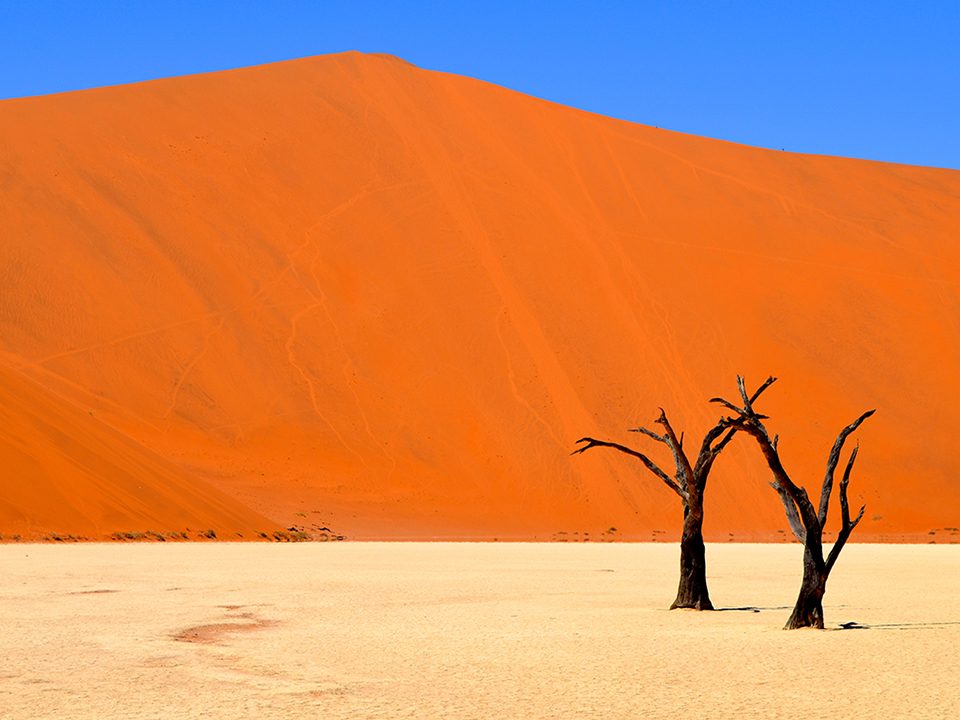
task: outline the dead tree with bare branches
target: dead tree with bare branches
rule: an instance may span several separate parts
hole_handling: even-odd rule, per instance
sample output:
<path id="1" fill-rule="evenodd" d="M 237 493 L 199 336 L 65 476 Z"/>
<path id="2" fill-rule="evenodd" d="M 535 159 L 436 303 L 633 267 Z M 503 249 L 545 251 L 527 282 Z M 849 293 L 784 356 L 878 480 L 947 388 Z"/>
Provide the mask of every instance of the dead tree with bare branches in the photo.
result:
<path id="1" fill-rule="evenodd" d="M 677 595 L 670 609 L 689 608 L 700 610 L 712 610 L 706 578 L 705 549 L 702 532 L 704 512 L 703 502 L 708 476 L 717 457 L 730 441 L 743 422 L 740 418 L 721 418 L 704 436 L 695 462 L 691 463 L 683 446 L 683 435 L 677 436 L 664 411 L 661 407 L 660 414 L 655 423 L 663 426 L 663 435 L 643 427 L 631 429 L 667 446 L 673 457 L 675 468 L 672 477 L 645 454 L 619 444 L 586 437 L 576 441 L 584 445 L 571 454 L 578 454 L 595 447 L 608 447 L 635 457 L 681 499 L 684 515 L 681 543 L 680 578 Z"/>
<path id="2" fill-rule="evenodd" d="M 822 602 L 828 577 L 851 533 L 863 517 L 865 506 L 861 506 L 856 518 L 851 518 L 848 501 L 848 486 L 850 474 L 857 456 L 859 446 L 854 448 L 848 460 L 840 482 L 841 529 L 828 555 L 824 558 L 822 539 L 838 464 L 845 441 L 875 410 L 867 411 L 840 431 L 828 456 L 818 507 L 814 506 L 805 488 L 797 486 L 791 479 L 784 468 L 778 453 L 778 435 L 771 438 L 762 421 L 766 417 L 755 413 L 753 403 L 760 392 L 777 380 L 770 376 L 753 396 L 747 394 L 743 377 L 738 376 L 737 381 L 742 407 L 721 398 L 710 399 L 735 412 L 742 422 L 738 427 L 755 438 L 774 477 L 771 486 L 777 491 L 784 506 L 787 519 L 793 533 L 804 546 L 803 575 L 799 596 L 785 629 L 807 627 L 824 628 Z"/>

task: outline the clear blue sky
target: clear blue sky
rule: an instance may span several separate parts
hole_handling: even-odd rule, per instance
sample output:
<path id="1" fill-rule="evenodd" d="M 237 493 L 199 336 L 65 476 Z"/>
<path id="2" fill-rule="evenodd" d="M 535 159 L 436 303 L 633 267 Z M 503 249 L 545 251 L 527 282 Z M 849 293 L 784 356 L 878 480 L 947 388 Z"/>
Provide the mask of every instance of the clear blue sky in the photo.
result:
<path id="1" fill-rule="evenodd" d="M 352 49 L 396 54 L 418 65 L 476 77 L 548 99 L 608 115 L 682 131 L 774 148 L 960 168 L 960 0 L 735 2 L 680 0 L 657 2 L 474 2 L 273 0 L 261 2 L 98 0 L 75 1 L 0 0 L 0 99 L 243 66 Z"/>

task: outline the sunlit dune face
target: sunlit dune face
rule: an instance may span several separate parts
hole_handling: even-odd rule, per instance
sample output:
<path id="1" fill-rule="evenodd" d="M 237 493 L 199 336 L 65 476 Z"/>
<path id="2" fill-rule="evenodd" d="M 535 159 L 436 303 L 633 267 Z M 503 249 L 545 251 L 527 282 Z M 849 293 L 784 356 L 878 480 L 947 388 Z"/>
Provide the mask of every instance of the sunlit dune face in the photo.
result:
<path id="1" fill-rule="evenodd" d="M 0 365 L 0 461 L 4 467 L 0 531 L 105 535 L 118 531 L 212 529 L 244 538 L 277 526 L 369 538 L 665 539 L 677 536 L 681 511 L 675 497 L 628 457 L 598 452 L 571 457 L 575 439 L 587 434 L 645 447 L 665 465 L 670 458 L 625 429 L 652 421 L 661 405 L 695 443 L 719 415 L 707 398 L 733 394 L 735 373 L 781 379 L 761 401 L 792 476 L 814 491 L 836 431 L 870 407 L 879 410 L 858 432 L 862 445 L 849 496 L 868 508 L 858 539 L 950 539 L 960 501 L 953 441 L 960 419 L 960 244 L 960 172 L 766 151 L 634 125 L 558 106 L 466 78 L 421 70 L 388 57 L 345 54 L 200 76 L 0 103 Z M 705 529 L 708 539 L 778 539 L 786 526 L 759 455 L 747 438 L 737 438 L 717 461 L 708 489 Z"/>

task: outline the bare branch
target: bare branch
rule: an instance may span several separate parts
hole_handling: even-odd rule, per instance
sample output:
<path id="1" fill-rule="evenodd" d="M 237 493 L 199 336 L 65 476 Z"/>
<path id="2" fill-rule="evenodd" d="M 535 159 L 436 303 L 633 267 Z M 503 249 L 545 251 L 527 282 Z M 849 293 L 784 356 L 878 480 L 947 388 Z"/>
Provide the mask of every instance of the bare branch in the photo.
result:
<path id="1" fill-rule="evenodd" d="M 782 464 L 777 448 L 778 437 L 771 441 L 768 433 L 759 416 L 753 416 L 743 415 L 744 422 L 741 429 L 750 434 L 756 439 L 769 468 L 774 476 L 775 489 L 780 493 L 787 492 L 800 515 L 804 527 L 809 531 L 819 532 L 821 528 L 818 519 L 816 510 L 811 502 L 805 489 L 796 485 L 790 478 Z M 789 516 L 791 505 L 784 503 Z"/>
<path id="2" fill-rule="evenodd" d="M 710 402 L 721 404 L 736 413 L 742 417 L 752 417 L 763 420 L 764 419 L 769 419 L 769 416 L 764 415 L 753 412 L 747 412 L 741 408 L 738 407 L 732 403 L 721 398 L 718 397 L 710 399 Z"/>
<path id="3" fill-rule="evenodd" d="M 828 457 L 825 475 L 821 491 L 818 514 L 818 518 L 821 526 L 825 523 L 829 507 L 830 496 L 833 488 L 835 472 L 843 446 L 848 436 L 852 433 L 868 418 L 874 414 L 876 410 L 869 410 L 840 431 Z M 850 462 L 857 456 L 855 450 Z"/>
<path id="4" fill-rule="evenodd" d="M 698 456 L 698 460 L 705 454 L 711 451 L 713 443 L 734 421 L 728 418 L 721 418 L 704 436 Z"/>
<path id="5" fill-rule="evenodd" d="M 696 481 L 702 486 L 705 482 L 714 461 L 723 449 L 731 440 L 743 423 L 742 419 L 721 418 L 712 429 L 707 432 L 702 442 L 693 471 Z M 715 444 L 714 441 L 720 438 Z"/>
<path id="6" fill-rule="evenodd" d="M 737 383 L 738 389 L 744 408 L 748 413 L 752 413 L 751 402 L 750 398 L 747 393 L 745 385 L 745 379 L 742 375 L 737 375 Z"/>
<path id="7" fill-rule="evenodd" d="M 735 426 L 730 428 L 726 435 L 722 437 L 720 441 L 716 443 L 711 450 L 712 455 L 717 456 L 730 441 L 736 433 L 740 426 Z"/>
<path id="8" fill-rule="evenodd" d="M 752 405 L 769 386 L 776 382 L 777 378 L 772 376 L 770 376 L 754 393 L 750 398 L 749 403 Z"/>
<path id="9" fill-rule="evenodd" d="M 694 473 L 692 468 L 686 455 L 682 449 L 682 444 L 669 421 L 663 408 L 661 406 L 659 417 L 654 421 L 664 427 L 667 444 L 673 455 L 677 470 L 677 479 L 682 487 L 688 492 L 693 482 Z"/>
<path id="10" fill-rule="evenodd" d="M 787 489 L 774 482 L 769 485 L 777 491 L 782 503 L 783 503 L 788 523 L 791 530 L 799 542 L 804 543 L 806 538 L 806 531 L 800 517 L 796 504 Z"/>
<path id="11" fill-rule="evenodd" d="M 865 505 L 861 505 L 856 518 L 854 518 L 850 525 L 851 532 L 858 525 L 862 518 L 864 514 L 866 506 Z"/>
<path id="12" fill-rule="evenodd" d="M 673 444 L 673 446 L 679 448 L 680 443 L 676 434 L 669 421 L 663 408 L 661 406 L 660 410 L 660 414 L 654 422 L 663 426 L 665 430 L 665 435 L 668 440 L 668 442 Z"/>
<path id="13" fill-rule="evenodd" d="M 625 446 L 588 437 L 577 439 L 577 443 L 587 443 L 582 447 L 578 448 L 571 453 L 571 455 L 582 453 L 594 447 L 609 447 L 637 458 L 655 475 L 686 502 L 688 498 L 686 492 L 668 475 L 655 463 L 645 455 Z"/>
<path id="14" fill-rule="evenodd" d="M 775 382 L 776 378 L 771 376 L 754 392 L 752 396 L 748 396 L 745 385 L 745 379 L 739 375 L 737 377 L 738 388 L 743 404 L 743 408 L 723 398 L 719 397 L 710 398 L 709 402 L 720 404 L 742 417 L 756 415 L 752 408 L 753 404 L 767 388 Z M 759 419 L 767 419 L 767 416 L 760 415 Z"/>
<path id="15" fill-rule="evenodd" d="M 851 525 L 848 502 L 847 493 L 849 478 L 859 450 L 859 443 L 854 448 L 848 461 L 841 479 L 840 490 L 841 516 L 842 526 L 846 527 Z"/>
<path id="16" fill-rule="evenodd" d="M 740 414 L 759 419 L 768 419 L 767 416 L 757 414 L 753 408 L 753 403 L 755 399 L 759 397 L 766 388 L 776 380 L 772 377 L 768 378 L 752 396 L 748 396 L 745 383 L 745 378 L 739 375 L 737 377 L 738 390 L 743 404 L 743 409 Z"/>
<path id="17" fill-rule="evenodd" d="M 737 412 L 743 422 L 741 429 L 752 435 L 757 441 L 770 469 L 774 476 L 774 487 L 782 497 L 785 492 L 790 499 L 791 503 L 783 502 L 790 522 L 790 513 L 797 512 L 805 529 L 820 531 L 816 509 L 813 506 L 805 489 L 796 485 L 790 478 L 783 466 L 778 453 L 778 435 L 771 439 L 762 421 L 768 417 L 756 413 L 752 406 L 752 400 L 758 396 L 776 380 L 771 375 L 751 397 L 747 392 L 744 377 L 737 375 L 738 392 L 744 404 L 744 408 L 739 408 L 732 403 L 721 398 L 713 398 L 711 402 L 717 402 Z"/>
<path id="18" fill-rule="evenodd" d="M 841 480 L 839 494 L 841 509 L 841 529 L 827 559 L 826 566 L 826 573 L 829 574 L 847 540 L 864 515 L 865 505 L 861 507 L 856 518 L 851 520 L 850 516 L 848 498 L 848 486 L 850 474 L 858 453 L 859 445 L 857 445 L 852 452 L 846 466 Z"/>
<path id="19" fill-rule="evenodd" d="M 718 397 L 714 397 L 708 401 L 712 403 L 717 403 L 722 405 L 732 411 L 742 416 L 747 414 L 743 409 L 728 401 L 722 398 Z"/>
<path id="20" fill-rule="evenodd" d="M 701 450 L 694 468 L 694 476 L 699 488 L 702 490 L 714 462 L 716 458 L 736 433 L 738 428 L 734 427 L 729 429 L 726 435 L 711 448 L 709 448 L 705 451 Z"/>
<path id="21" fill-rule="evenodd" d="M 657 441 L 665 444 L 669 444 L 667 437 L 663 435 L 660 435 L 650 430 L 645 427 L 631 428 L 627 431 L 640 433 L 649 437 Z"/>

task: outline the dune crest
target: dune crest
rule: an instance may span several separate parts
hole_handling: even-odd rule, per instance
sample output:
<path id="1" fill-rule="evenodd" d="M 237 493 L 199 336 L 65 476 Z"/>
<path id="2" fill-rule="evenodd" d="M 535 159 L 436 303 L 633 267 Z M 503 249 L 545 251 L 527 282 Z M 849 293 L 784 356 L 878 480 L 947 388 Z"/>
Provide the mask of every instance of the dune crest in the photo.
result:
<path id="1" fill-rule="evenodd" d="M 170 503 L 231 519 L 236 532 L 262 522 L 326 525 L 353 538 L 668 538 L 681 526 L 668 491 L 621 457 L 569 457 L 575 439 L 587 434 L 641 444 L 626 428 L 651 421 L 662 404 L 677 427 L 697 436 L 716 419 L 707 397 L 731 392 L 735 373 L 782 378 L 763 405 L 796 479 L 815 489 L 836 431 L 868 407 L 880 409 L 867 426 L 851 501 L 869 506 L 854 540 L 920 538 L 958 523 L 960 461 L 949 451 L 960 420 L 960 244 L 960 172 L 769 151 L 631 124 L 548 103 L 472 79 L 423 70 L 389 57 L 348 53 L 204 75 L 0 102 L 0 352 L 3 449 L 17 447 L 17 474 L 4 473 L 0 533 L 21 521 L 63 532 L 106 526 L 106 507 L 138 517 L 159 501 L 137 494 L 109 500 L 91 486 L 121 477 L 169 489 Z M 786 527 L 757 451 L 742 437 L 730 446 L 714 470 L 705 526 L 707 538 L 776 539 Z M 78 419 L 91 411 L 105 456 L 127 447 L 124 469 L 97 468 L 62 477 L 52 464 L 63 443 L 88 446 Z M 37 431 L 30 417 L 59 413 L 72 417 L 57 437 Z M 56 529 L 39 507 L 60 507 Z M 217 500 L 185 495 L 188 486 Z"/>

